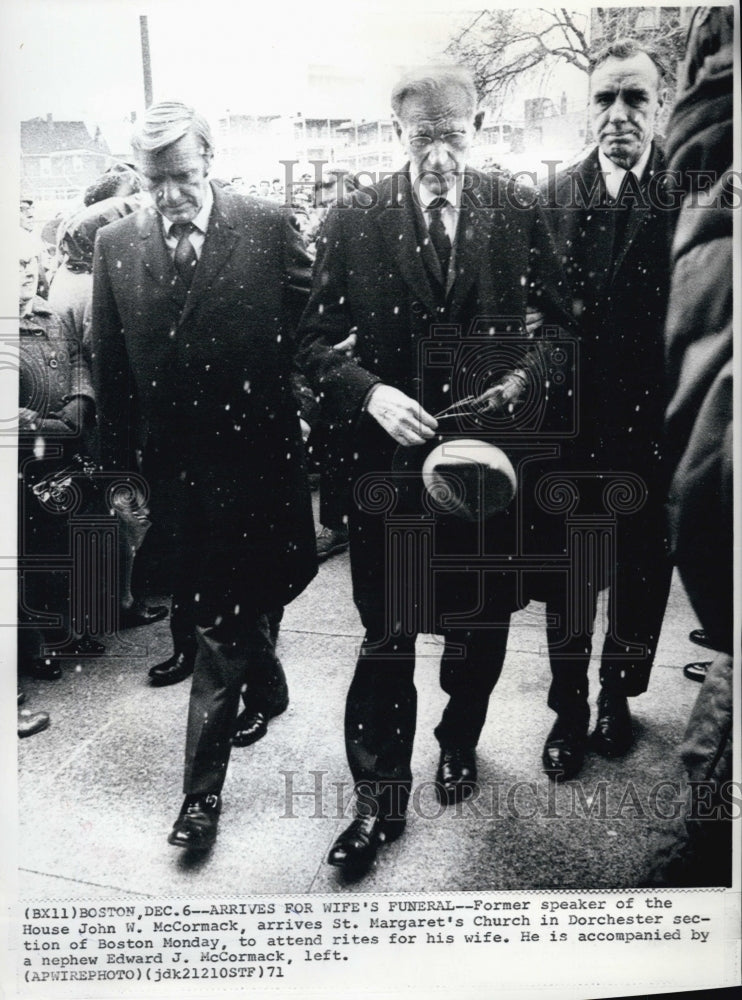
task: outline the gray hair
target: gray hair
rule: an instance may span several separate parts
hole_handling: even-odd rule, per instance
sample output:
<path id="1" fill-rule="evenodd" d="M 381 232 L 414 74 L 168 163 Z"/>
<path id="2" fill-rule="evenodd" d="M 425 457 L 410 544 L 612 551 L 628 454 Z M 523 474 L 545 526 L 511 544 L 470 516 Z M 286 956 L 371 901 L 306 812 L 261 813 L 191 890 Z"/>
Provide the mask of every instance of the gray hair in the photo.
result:
<path id="1" fill-rule="evenodd" d="M 478 97 L 472 72 L 466 67 L 458 65 L 431 65 L 408 72 L 397 82 L 392 91 L 391 104 L 396 117 L 400 119 L 405 100 L 411 97 L 432 98 L 452 89 L 458 89 L 466 102 L 467 112 L 475 113 L 478 103 Z"/>
<path id="2" fill-rule="evenodd" d="M 660 83 L 665 78 L 667 71 L 665 66 L 654 48 L 639 42 L 632 38 L 624 37 L 613 41 L 605 45 L 590 57 L 588 72 L 591 76 L 596 68 L 611 58 L 620 60 L 629 59 L 643 53 L 651 60 L 657 70 Z"/>
<path id="3" fill-rule="evenodd" d="M 147 110 L 140 124 L 135 131 L 132 140 L 132 146 L 135 152 L 158 153 L 170 146 L 190 132 L 203 144 L 205 153 L 212 154 L 214 147 L 211 129 L 206 119 L 192 108 L 182 102 L 172 101 L 163 101 L 151 105 Z"/>

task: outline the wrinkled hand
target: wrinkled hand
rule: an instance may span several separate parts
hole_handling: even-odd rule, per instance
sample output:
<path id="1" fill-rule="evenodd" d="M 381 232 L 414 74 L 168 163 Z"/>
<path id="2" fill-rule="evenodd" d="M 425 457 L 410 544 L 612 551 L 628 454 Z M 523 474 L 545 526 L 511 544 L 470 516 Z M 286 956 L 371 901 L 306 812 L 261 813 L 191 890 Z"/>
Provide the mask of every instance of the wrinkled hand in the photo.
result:
<path id="1" fill-rule="evenodd" d="M 414 400 L 390 385 L 379 384 L 372 393 L 367 404 L 367 411 L 398 444 L 405 446 L 419 445 L 432 438 L 437 427 L 437 421 Z"/>
<path id="2" fill-rule="evenodd" d="M 526 329 L 529 334 L 533 334 L 542 326 L 544 317 L 541 312 L 532 307 L 528 306 L 526 310 Z"/>
<path id="3" fill-rule="evenodd" d="M 511 410 L 523 399 L 527 389 L 527 380 L 524 372 L 516 370 L 505 377 L 498 385 L 487 391 L 483 399 L 484 411 L 498 410 L 502 411 Z"/>

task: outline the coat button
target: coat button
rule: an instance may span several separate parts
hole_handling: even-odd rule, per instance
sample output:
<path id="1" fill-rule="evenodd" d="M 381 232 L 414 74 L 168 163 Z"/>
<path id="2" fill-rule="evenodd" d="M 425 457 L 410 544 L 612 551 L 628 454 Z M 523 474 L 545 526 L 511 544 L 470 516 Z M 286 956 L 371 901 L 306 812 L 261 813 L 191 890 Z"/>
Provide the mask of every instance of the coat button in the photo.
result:
<path id="1" fill-rule="evenodd" d="M 412 312 L 417 315 L 420 315 L 424 310 L 424 305 L 418 300 L 414 300 L 411 305 Z"/>
<path id="2" fill-rule="evenodd" d="M 53 369 L 55 369 L 58 367 L 58 363 L 56 359 L 57 358 L 51 358 L 49 361 L 49 367 Z"/>

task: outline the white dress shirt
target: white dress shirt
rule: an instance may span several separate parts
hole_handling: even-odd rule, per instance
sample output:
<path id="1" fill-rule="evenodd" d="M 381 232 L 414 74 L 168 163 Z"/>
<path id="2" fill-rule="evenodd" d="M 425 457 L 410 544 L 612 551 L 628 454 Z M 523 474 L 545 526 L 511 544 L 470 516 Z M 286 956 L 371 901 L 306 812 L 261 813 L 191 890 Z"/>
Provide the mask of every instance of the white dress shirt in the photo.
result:
<path id="1" fill-rule="evenodd" d="M 190 223 L 195 227 L 188 236 L 198 259 L 200 258 L 206 235 L 210 215 L 213 205 L 213 196 L 211 185 L 207 183 L 204 201 L 200 210 Z M 171 258 L 173 260 L 178 242 L 178 237 L 172 231 L 173 222 L 161 215 L 164 236 Z"/>
<path id="2" fill-rule="evenodd" d="M 607 192 L 610 198 L 617 199 L 624 178 L 628 171 L 612 161 L 599 149 L 598 154 L 601 171 L 604 177 Z M 631 171 L 639 181 L 648 162 L 651 152 L 651 141 L 636 163 L 631 167 Z"/>

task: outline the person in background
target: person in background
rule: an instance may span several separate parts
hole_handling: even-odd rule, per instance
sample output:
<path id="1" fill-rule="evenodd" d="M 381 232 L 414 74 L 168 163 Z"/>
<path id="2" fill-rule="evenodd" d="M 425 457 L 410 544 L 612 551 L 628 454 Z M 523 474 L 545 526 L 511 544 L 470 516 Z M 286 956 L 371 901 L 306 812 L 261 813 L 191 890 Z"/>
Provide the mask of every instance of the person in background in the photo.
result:
<path id="1" fill-rule="evenodd" d="M 81 345 L 70 327 L 36 294 L 40 266 L 38 241 L 27 230 L 21 230 L 19 307 L 19 428 L 18 451 L 19 489 L 19 608 L 18 673 L 53 681 L 61 677 L 60 657 L 70 655 L 98 655 L 104 647 L 87 636 L 81 624 L 71 621 L 70 609 L 72 590 L 77 584 L 74 576 L 54 565 L 69 554 L 68 512 L 64 502 L 58 502 L 46 483 L 72 463 L 74 455 L 85 450 L 86 437 L 94 420 L 95 405 L 89 369 Z M 43 618 L 56 620 L 58 624 L 43 624 Z"/>
<path id="2" fill-rule="evenodd" d="M 699 7 L 691 22 L 678 99 L 667 129 L 668 166 L 681 178 L 685 195 L 672 242 L 672 278 L 666 328 L 666 355 L 670 396 L 666 422 L 668 462 L 672 476 L 668 502 L 673 556 L 708 645 L 719 652 L 711 663 L 690 716 L 680 754 L 687 773 L 686 814 L 675 823 L 665 822 L 658 838 L 645 886 L 728 886 L 732 885 L 733 805 L 740 800 L 733 784 L 734 656 L 739 656 L 739 636 L 734 636 L 733 503 L 733 322 L 734 300 L 733 277 L 735 181 L 733 166 L 734 99 L 734 9 L 730 7 Z M 699 178 L 711 179 L 711 186 L 698 191 Z"/>
<path id="3" fill-rule="evenodd" d="M 61 262 L 49 291 L 49 304 L 68 325 L 82 346 L 87 363 L 91 362 L 91 337 L 93 282 L 93 255 L 96 235 L 101 228 L 128 215 L 139 207 L 141 199 L 135 194 L 127 197 L 116 196 L 97 201 L 79 211 L 64 224 L 59 242 Z M 149 526 L 143 497 L 132 496 L 133 504 L 122 505 L 119 497 L 114 501 L 119 530 L 118 628 L 125 629 L 152 624 L 164 618 L 169 611 L 165 605 L 148 606 L 141 597 L 135 598 L 132 592 L 132 573 L 136 554 L 141 546 Z M 118 173 L 104 176 L 117 178 L 124 175 Z"/>
<path id="4" fill-rule="evenodd" d="M 333 475 L 331 463 L 326 460 L 331 449 L 331 430 L 324 421 L 321 411 L 308 443 L 313 462 L 320 467 L 320 501 L 319 516 L 320 524 L 316 534 L 317 555 L 320 562 L 348 550 L 348 529 L 341 498 L 343 486 Z M 334 205 L 347 205 L 352 194 L 357 187 L 355 179 L 348 169 L 331 165 L 324 168 L 320 178 L 314 183 L 314 198 L 317 223 L 311 248 L 315 250 L 327 214 Z M 353 339 L 344 344 L 336 345 L 336 349 L 346 350 L 352 355 Z"/>
<path id="5" fill-rule="evenodd" d="M 672 213 L 652 206 L 653 178 L 663 172 L 666 163 L 654 135 L 655 120 L 665 99 L 664 69 L 652 52 L 631 40 L 621 39 L 597 53 L 590 64 L 590 116 L 597 145 L 582 162 L 551 177 L 543 188 L 546 212 L 564 268 L 580 343 L 579 393 L 580 432 L 564 454 L 564 468 L 579 476 L 584 514 L 603 516 L 612 481 L 636 497 L 618 505 L 613 549 L 595 575 L 586 562 L 576 589 L 558 583 L 547 600 L 548 633 L 552 679 L 547 702 L 557 717 L 543 747 L 543 769 L 554 781 L 574 778 L 580 770 L 588 746 L 609 758 L 627 753 L 634 740 L 628 700 L 646 691 L 663 621 L 671 577 L 664 506 L 666 479 L 662 458 L 664 406 L 663 335 L 669 280 L 668 236 Z M 610 584 L 608 630 L 603 642 L 596 725 L 589 743 L 588 671 L 599 589 Z"/>

